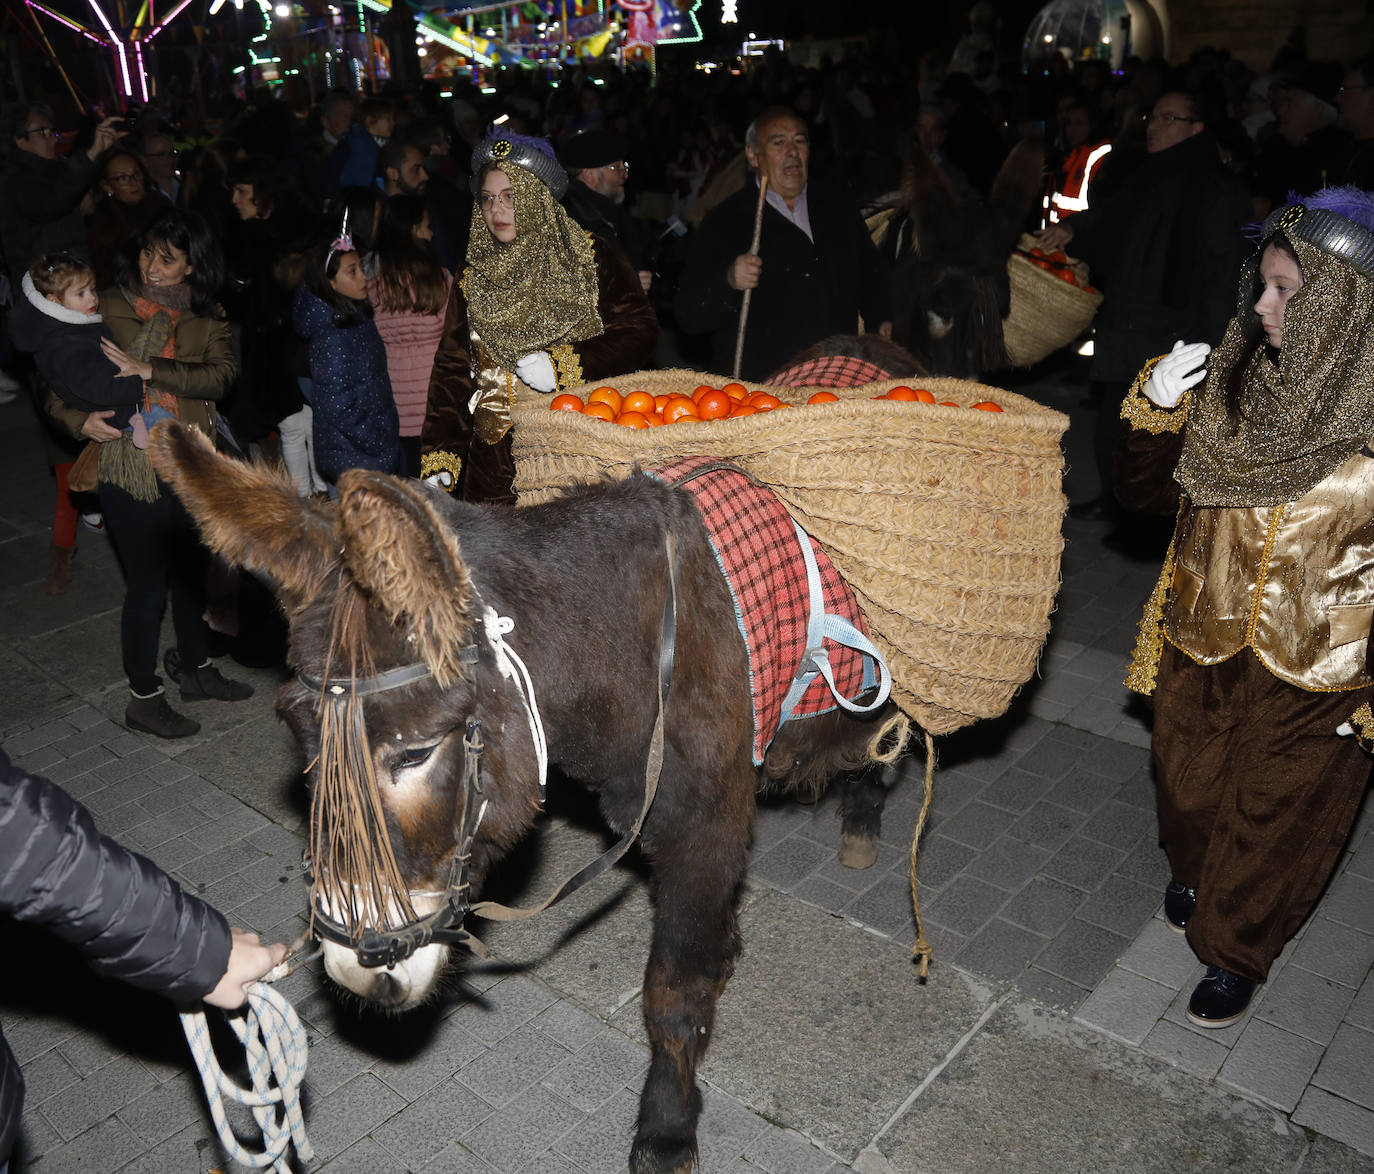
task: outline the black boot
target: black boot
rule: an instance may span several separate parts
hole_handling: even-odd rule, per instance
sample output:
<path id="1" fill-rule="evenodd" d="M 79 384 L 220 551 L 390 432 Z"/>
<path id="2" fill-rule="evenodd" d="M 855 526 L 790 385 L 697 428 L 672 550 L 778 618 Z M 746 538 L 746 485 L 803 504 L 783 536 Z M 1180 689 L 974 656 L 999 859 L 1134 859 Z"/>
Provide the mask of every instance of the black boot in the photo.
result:
<path id="1" fill-rule="evenodd" d="M 206 665 L 187 671 L 181 663 L 180 656 L 176 649 L 169 649 L 164 655 L 164 668 L 171 679 L 180 684 L 182 700 L 188 702 L 209 699 L 228 701 L 239 701 L 249 699 L 254 693 L 254 688 L 246 683 L 227 679 L 207 660 Z"/>
<path id="2" fill-rule="evenodd" d="M 1218 966 L 1208 966 L 1205 977 L 1198 983 L 1190 999 L 1187 1011 L 1189 1021 L 1203 1028 L 1223 1028 L 1237 1021 L 1247 1010 L 1258 983 Z"/>
<path id="3" fill-rule="evenodd" d="M 1197 894 L 1196 889 L 1182 885 L 1178 882 L 1171 880 L 1166 888 L 1164 898 L 1164 909 L 1166 920 L 1170 927 L 1179 932 L 1184 932 L 1195 907 Z"/>
<path id="4" fill-rule="evenodd" d="M 174 711 L 167 702 L 163 689 L 159 688 L 155 694 L 145 697 L 133 694 L 125 712 L 125 724 L 129 729 L 152 734 L 165 739 L 173 739 L 191 736 L 200 731 L 200 723 Z"/>

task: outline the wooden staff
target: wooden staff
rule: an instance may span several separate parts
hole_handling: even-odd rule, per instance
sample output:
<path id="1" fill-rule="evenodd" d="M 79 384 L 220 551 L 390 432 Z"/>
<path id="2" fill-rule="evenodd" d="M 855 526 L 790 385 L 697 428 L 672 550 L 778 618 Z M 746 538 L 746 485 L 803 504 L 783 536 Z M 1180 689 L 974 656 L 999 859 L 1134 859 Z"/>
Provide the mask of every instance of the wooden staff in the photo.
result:
<path id="1" fill-rule="evenodd" d="M 744 341 L 752 288 L 744 290 L 739 320 L 733 366 L 732 378 L 739 379 Z M 761 177 L 754 221 L 754 227 L 750 253 L 757 255 L 760 246 L 761 228 L 768 186 L 767 175 Z"/>

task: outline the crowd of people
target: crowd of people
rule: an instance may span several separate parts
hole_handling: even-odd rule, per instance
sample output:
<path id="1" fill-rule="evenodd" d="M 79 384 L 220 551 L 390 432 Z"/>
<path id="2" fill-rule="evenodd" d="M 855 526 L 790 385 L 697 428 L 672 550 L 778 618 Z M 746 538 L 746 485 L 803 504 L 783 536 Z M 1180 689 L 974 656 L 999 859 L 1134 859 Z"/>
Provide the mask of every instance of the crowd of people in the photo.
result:
<path id="1" fill-rule="evenodd" d="M 1117 74 L 1095 59 L 1025 70 L 979 47 L 966 71 L 882 53 L 817 71 L 772 54 L 744 75 L 575 73 L 556 88 L 524 74 L 487 93 L 328 93 L 308 112 L 267 95 L 232 112 L 215 136 L 196 136 L 165 110 L 91 123 L 66 153 L 53 109 L 32 101 L 10 111 L 0 186 L 0 243 L 14 289 L 9 370 L 27 383 L 46 427 L 57 492 L 48 591 L 68 589 L 79 515 L 108 528 L 126 576 L 121 632 L 130 728 L 173 739 L 199 727 L 169 704 L 160 667 L 188 700 L 242 700 L 252 689 L 219 673 L 211 657 L 233 631 L 210 598 L 235 570 L 211 565 L 179 500 L 158 480 L 144 453 L 150 428 L 176 418 L 238 453 L 282 460 L 300 496 L 328 496 L 349 467 L 411 476 L 475 502 L 513 503 L 512 408 L 529 398 L 672 360 L 753 380 L 819 375 L 836 354 L 871 378 L 922 373 L 988 378 L 1006 368 L 1007 260 L 1025 231 L 1087 259 L 1105 296 L 1093 338 L 1100 494 L 1071 512 L 1108 514 L 1128 528 L 1143 510 L 1178 516 L 1133 683 L 1157 697 L 1155 740 L 1163 839 L 1173 870 L 1166 911 L 1210 968 L 1188 1014 L 1205 1027 L 1234 1022 L 1334 868 L 1368 775 L 1370 584 L 1374 539 L 1350 508 L 1366 491 L 1374 328 L 1374 56 L 1343 66 L 1309 60 L 1290 45 L 1264 74 L 1210 49 L 1177 67 L 1131 58 Z M 170 593 L 177 644 L 158 661 L 159 627 Z M 1249 599 L 1273 602 L 1245 624 Z"/>

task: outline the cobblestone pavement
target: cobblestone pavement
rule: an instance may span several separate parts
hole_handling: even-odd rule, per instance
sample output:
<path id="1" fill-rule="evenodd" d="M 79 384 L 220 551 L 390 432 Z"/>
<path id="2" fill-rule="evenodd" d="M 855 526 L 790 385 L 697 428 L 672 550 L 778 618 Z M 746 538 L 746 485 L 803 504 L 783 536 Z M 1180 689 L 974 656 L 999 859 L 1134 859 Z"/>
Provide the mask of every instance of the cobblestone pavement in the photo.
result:
<path id="1" fill-rule="evenodd" d="M 835 804 L 764 803 L 742 912 L 745 952 L 725 996 L 702 1074 L 701 1170 L 709 1174 L 958 1171 L 1374 1171 L 1374 849 L 1365 812 L 1328 894 L 1238 1026 L 1200 1032 L 1181 1013 L 1201 968 L 1158 911 L 1168 869 L 1156 842 L 1146 714 L 1120 684 L 1139 609 L 1158 566 L 1104 549 L 1099 525 L 1068 520 L 1062 589 L 1040 672 L 1003 717 L 941 740 L 933 811 L 919 854 L 920 903 L 937 958 L 927 985 L 914 980 L 908 867 L 923 764 L 911 761 L 886 810 L 877 864 L 859 873 L 838 865 Z M 616 871 L 533 923 L 495 927 L 486 939 L 503 961 L 471 966 L 436 1005 L 402 1018 L 377 1018 L 335 997 L 314 963 L 282 984 L 311 1033 L 306 1117 L 319 1171 L 593 1174 L 624 1169 L 647 1052 L 639 1007 L 649 900 L 634 866 Z M 129 733 L 119 723 L 126 697 L 118 656 L 119 573 L 105 536 L 82 531 L 73 589 L 62 597 L 43 596 L 52 490 L 27 404 L 0 407 L 0 668 L 6 686 L 0 738 L 14 760 L 63 784 L 93 809 L 102 829 L 149 855 L 243 926 L 288 941 L 303 928 L 301 761 L 270 706 L 279 670 L 226 668 L 259 688 L 250 703 L 197 705 L 201 734 L 173 744 Z M 0 1023 L 24 1066 L 29 1090 L 15 1174 L 238 1171 L 219 1151 L 172 1007 L 98 978 L 32 931 L 1 927 L 0 955 L 25 960 L 0 976 Z M 508 896 L 534 895 L 602 849 L 602 831 L 569 801 L 502 873 Z M 1072 415 L 1069 497 L 1092 492 L 1081 385 L 1056 374 L 1023 389 Z"/>

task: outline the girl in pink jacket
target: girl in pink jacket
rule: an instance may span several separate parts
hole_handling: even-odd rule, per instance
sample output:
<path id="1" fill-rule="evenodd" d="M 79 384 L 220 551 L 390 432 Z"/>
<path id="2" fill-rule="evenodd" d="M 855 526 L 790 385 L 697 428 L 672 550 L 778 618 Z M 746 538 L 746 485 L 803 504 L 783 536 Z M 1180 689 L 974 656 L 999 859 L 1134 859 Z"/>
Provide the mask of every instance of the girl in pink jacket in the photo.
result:
<path id="1" fill-rule="evenodd" d="M 423 201 L 419 196 L 397 195 L 387 199 L 376 243 L 377 273 L 368 280 L 368 294 L 374 309 L 374 321 L 384 341 L 391 384 L 400 421 L 400 433 L 407 475 L 418 477 L 420 468 L 420 434 L 425 416 L 428 385 L 436 351 L 440 340 L 452 274 L 440 267 L 427 248 L 432 235 Z"/>

